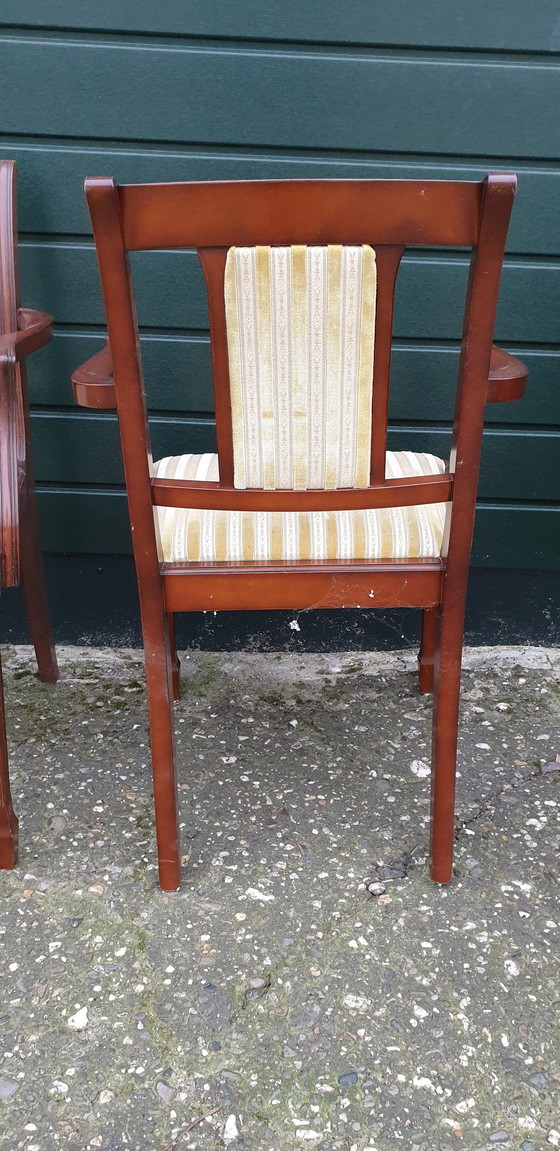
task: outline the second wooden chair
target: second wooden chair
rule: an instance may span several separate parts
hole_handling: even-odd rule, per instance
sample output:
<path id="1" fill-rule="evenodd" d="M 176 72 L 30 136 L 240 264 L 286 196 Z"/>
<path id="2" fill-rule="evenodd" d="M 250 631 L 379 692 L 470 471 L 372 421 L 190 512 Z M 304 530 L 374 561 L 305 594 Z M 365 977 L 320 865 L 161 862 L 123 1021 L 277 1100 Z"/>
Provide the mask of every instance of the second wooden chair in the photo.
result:
<path id="1" fill-rule="evenodd" d="M 315 181 L 117 186 L 110 178 L 86 180 L 111 345 L 74 375 L 75 396 L 83 406 L 117 407 L 142 616 L 150 720 L 160 884 L 174 890 L 181 880 L 171 702 L 179 689 L 172 616 L 178 611 L 332 607 L 413 607 L 423 609 L 420 690 L 434 690 L 431 875 L 439 883 L 449 882 L 452 872 L 456 751 L 463 623 L 485 405 L 488 400 L 513 400 L 522 394 L 527 373 L 522 364 L 491 346 L 506 233 L 516 185 L 514 175 L 499 175 L 480 183 L 385 181 Z M 218 453 L 152 460 L 128 253 L 147 249 L 197 249 L 208 288 Z M 472 249 L 450 462 L 422 452 L 386 452 L 387 420 L 394 288 L 405 246 Z"/>
<path id="2" fill-rule="evenodd" d="M 0 161 L 0 521 L 1 537 L 0 560 L 0 587 L 6 588 L 16 587 L 22 581 L 31 636 L 35 648 L 40 679 L 53 684 L 58 678 L 57 662 L 50 629 L 32 469 L 29 411 L 25 370 L 25 357 L 52 338 L 51 317 L 43 313 L 20 308 L 17 256 L 16 165 L 11 161 Z M 17 860 L 18 822 L 14 813 L 10 788 L 3 688 L 0 665 L 0 868 L 13 868 Z"/>

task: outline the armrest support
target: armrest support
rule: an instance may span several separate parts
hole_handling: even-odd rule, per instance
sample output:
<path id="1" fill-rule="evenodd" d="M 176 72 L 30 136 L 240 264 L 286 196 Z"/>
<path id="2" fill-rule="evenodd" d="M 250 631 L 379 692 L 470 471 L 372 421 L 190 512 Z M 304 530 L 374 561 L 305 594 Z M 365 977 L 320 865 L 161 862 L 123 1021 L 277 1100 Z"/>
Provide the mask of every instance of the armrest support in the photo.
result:
<path id="1" fill-rule="evenodd" d="M 492 346 L 486 402 L 509 402 L 520 398 L 524 395 L 528 374 L 528 369 L 523 363 L 498 347 Z"/>
<path id="2" fill-rule="evenodd" d="M 27 355 L 49 342 L 52 337 L 52 317 L 44 313 L 28 309 L 18 309 L 18 331 L 0 336 L 0 364 L 11 364 L 19 362 Z"/>
<path id="3" fill-rule="evenodd" d="M 97 409 L 116 409 L 116 403 L 111 350 L 108 340 L 103 349 L 75 370 L 72 375 L 72 383 L 75 400 L 80 406 Z"/>

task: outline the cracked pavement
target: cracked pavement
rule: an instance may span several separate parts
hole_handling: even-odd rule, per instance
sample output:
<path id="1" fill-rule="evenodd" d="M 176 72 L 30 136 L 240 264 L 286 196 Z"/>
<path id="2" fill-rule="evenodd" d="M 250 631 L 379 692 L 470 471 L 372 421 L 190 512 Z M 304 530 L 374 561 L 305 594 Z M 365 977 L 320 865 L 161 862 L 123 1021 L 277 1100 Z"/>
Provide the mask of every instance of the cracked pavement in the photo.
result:
<path id="1" fill-rule="evenodd" d="M 228 1149 L 232 1151 L 289 1151 L 306 1146 L 324 1151 L 484 1151 L 495 1146 L 533 1151 L 559 1146 L 558 915 L 560 652 L 543 649 L 474 649 L 466 652 L 461 709 L 455 880 L 443 889 L 430 883 L 427 867 L 431 698 L 417 694 L 414 653 L 330 655 L 182 654 L 182 697 L 175 710 L 185 873 L 181 892 L 163 895 L 157 887 L 142 658 L 138 651 L 61 649 L 61 682 L 53 688 L 37 682 L 30 648 L 10 648 L 4 655 L 12 782 L 21 831 L 18 869 L 0 876 L 3 935 L 0 939 L 0 1146 L 36 1151 Z"/>

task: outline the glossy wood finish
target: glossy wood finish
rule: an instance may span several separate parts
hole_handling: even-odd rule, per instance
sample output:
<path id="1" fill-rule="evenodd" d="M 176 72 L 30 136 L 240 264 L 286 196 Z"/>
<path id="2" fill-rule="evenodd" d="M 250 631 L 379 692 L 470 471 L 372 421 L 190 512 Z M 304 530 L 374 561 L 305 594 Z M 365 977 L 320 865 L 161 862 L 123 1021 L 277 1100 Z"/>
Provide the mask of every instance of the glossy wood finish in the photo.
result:
<path id="1" fill-rule="evenodd" d="M 112 367 L 112 358 L 109 343 L 72 373 L 72 384 L 76 402 L 81 406 L 96 409 L 116 409 L 116 400 Z"/>
<path id="2" fill-rule="evenodd" d="M 372 507 L 372 495 L 377 507 L 411 506 L 420 503 L 445 502 L 452 498 L 453 480 L 449 475 L 425 476 L 371 483 L 367 489 L 339 489 L 326 491 L 258 490 L 239 490 L 214 481 L 182 481 L 155 477 L 152 482 L 153 500 L 155 505 L 164 506 L 237 510 L 300 511 L 353 509 Z"/>
<path id="3" fill-rule="evenodd" d="M 510 402 L 523 397 L 528 376 L 528 368 L 520 360 L 499 348 L 492 346 L 488 384 L 486 396 L 486 402 Z"/>
<path id="4" fill-rule="evenodd" d="M 162 569 L 166 605 L 169 611 L 251 610 L 256 608 L 306 610 L 314 608 L 423 607 L 441 602 L 443 579 L 443 566 L 440 562 L 426 561 L 355 562 L 351 565 L 345 561 L 282 563 L 231 563 L 226 565 L 197 563 L 186 565 L 166 564 Z"/>
<path id="5" fill-rule="evenodd" d="M 51 339 L 51 317 L 42 313 L 20 308 L 17 258 L 16 169 L 12 161 L 0 161 L 0 528 L 1 532 L 0 585 L 4 588 L 17 586 L 22 579 L 27 614 L 41 680 L 52 683 L 58 678 L 57 662 L 50 630 L 32 470 L 29 410 L 25 372 L 25 357 Z M 18 822 L 14 814 L 10 790 L 3 690 L 0 667 L 0 868 L 13 868 L 17 860 Z"/>
<path id="6" fill-rule="evenodd" d="M 104 388 L 109 407 L 116 398 L 144 632 L 161 887 L 174 890 L 180 883 L 179 852 L 171 708 L 178 689 L 170 614 L 179 610 L 385 606 L 415 606 L 424 609 L 419 689 L 434 691 L 431 876 L 440 883 L 451 879 L 454 820 L 454 789 L 463 619 L 485 404 L 488 399 L 508 400 L 523 391 L 526 372 L 512 358 L 493 349 L 492 338 L 506 233 L 516 185 L 515 176 L 490 176 L 482 184 L 399 181 L 293 181 L 227 184 L 116 186 L 109 178 L 85 181 L 100 269 L 112 358 L 74 374 L 76 397 L 87 406 L 100 406 Z M 377 314 L 370 487 L 360 492 L 250 492 L 233 490 L 228 364 L 223 299 L 224 255 L 229 244 L 371 243 L 378 253 L 380 307 Z M 197 247 L 208 287 L 220 468 L 220 484 L 201 484 L 153 479 L 139 346 L 127 251 L 173 247 Z M 160 563 L 152 505 L 243 508 L 380 507 L 448 499 L 452 504 L 442 561 L 198 564 L 177 565 Z M 403 250 L 407 244 L 472 248 L 449 471 L 446 476 L 404 481 L 385 481 L 382 461 L 385 451 L 394 282 Z"/>
<path id="7" fill-rule="evenodd" d="M 232 245 L 283 244 L 369 243 L 375 235 L 375 245 L 402 245 L 471 247 L 477 239 L 483 184 L 459 181 L 280 180 L 179 184 L 121 185 L 117 190 L 124 245 L 127 251 L 173 248 L 227 248 Z M 93 193 L 95 181 L 86 181 L 88 196 Z M 394 211 L 398 200 L 399 214 Z"/>

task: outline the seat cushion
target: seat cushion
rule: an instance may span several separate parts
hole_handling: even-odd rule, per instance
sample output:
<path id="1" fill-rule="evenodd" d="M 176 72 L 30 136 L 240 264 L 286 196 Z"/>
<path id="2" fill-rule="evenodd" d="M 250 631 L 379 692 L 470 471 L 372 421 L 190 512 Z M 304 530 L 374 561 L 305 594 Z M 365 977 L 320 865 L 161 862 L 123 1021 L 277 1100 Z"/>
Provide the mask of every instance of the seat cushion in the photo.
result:
<path id="1" fill-rule="evenodd" d="M 165 562 L 202 561 L 206 562 L 308 560 L 367 560 L 435 558 L 440 556 L 447 504 L 433 503 L 401 508 L 329 511 L 278 512 L 233 511 L 155 507 L 156 520 L 161 540 L 162 555 Z M 218 455 L 208 453 L 203 455 L 185 455 L 165 458 L 154 464 L 154 474 L 159 477 L 198 480 L 218 480 Z M 432 455 L 405 451 L 387 453 L 386 478 L 408 477 L 443 473 L 446 469 L 444 461 Z"/>

